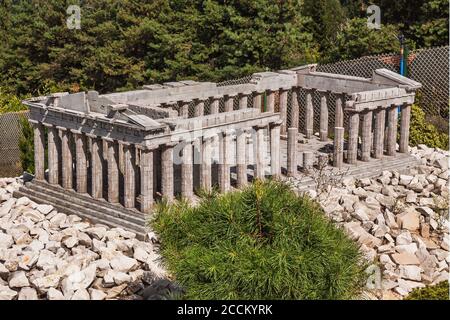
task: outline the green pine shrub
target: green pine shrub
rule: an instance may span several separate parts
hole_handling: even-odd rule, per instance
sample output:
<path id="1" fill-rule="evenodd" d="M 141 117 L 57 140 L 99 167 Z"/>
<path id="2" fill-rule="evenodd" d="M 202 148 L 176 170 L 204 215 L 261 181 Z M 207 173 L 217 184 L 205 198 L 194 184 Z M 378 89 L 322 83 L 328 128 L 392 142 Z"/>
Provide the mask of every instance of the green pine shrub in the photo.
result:
<path id="1" fill-rule="evenodd" d="M 410 146 L 416 146 L 419 144 L 424 144 L 430 147 L 436 147 L 441 149 L 448 150 L 449 146 L 449 137 L 448 133 L 439 131 L 436 126 L 426 121 L 425 112 L 417 105 L 412 105 L 411 113 L 410 134 Z"/>
<path id="2" fill-rule="evenodd" d="M 412 291 L 404 300 L 450 300 L 449 295 L 449 282 L 446 280 L 434 285 L 427 286 L 423 288 L 417 288 Z"/>
<path id="3" fill-rule="evenodd" d="M 161 238 L 161 252 L 166 261 L 170 272 L 187 291 L 184 298 L 191 299 L 348 299 L 355 298 L 361 292 L 366 279 L 365 263 L 357 245 L 347 237 L 343 230 L 333 225 L 326 217 L 318 204 L 306 196 L 298 197 L 286 184 L 276 181 L 256 182 L 243 190 L 220 195 L 216 193 L 203 193 L 200 203 L 195 207 L 182 200 L 171 205 L 163 201 L 157 206 L 155 218 L 150 223 Z"/>

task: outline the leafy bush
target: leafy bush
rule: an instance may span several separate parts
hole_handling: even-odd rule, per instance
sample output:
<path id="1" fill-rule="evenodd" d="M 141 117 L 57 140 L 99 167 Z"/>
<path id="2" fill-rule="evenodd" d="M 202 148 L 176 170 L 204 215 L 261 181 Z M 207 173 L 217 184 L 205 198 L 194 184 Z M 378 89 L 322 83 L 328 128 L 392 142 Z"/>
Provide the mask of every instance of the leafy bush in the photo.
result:
<path id="1" fill-rule="evenodd" d="M 28 109 L 26 107 L 26 106 L 21 103 L 21 99 L 15 95 L 13 94 L 7 93 L 1 86 L 0 89 L 0 114 L 3 114 L 9 112 L 16 112 L 24 110 Z"/>
<path id="2" fill-rule="evenodd" d="M 410 145 L 415 146 L 419 144 L 424 144 L 430 147 L 435 147 L 447 150 L 449 146 L 449 137 L 447 133 L 441 132 L 432 124 L 427 122 L 425 117 L 425 113 L 418 105 L 413 105 L 411 112 L 410 137 Z"/>
<path id="3" fill-rule="evenodd" d="M 409 300 L 450 300 L 449 295 L 449 281 L 443 281 L 435 285 L 429 286 L 422 288 L 416 288 L 404 299 Z"/>
<path id="4" fill-rule="evenodd" d="M 336 227 L 326 219 L 319 205 L 307 197 L 299 197 L 284 184 L 276 181 L 262 182 L 258 181 L 243 190 L 220 195 L 216 193 L 204 194 L 198 206 L 191 206 L 184 200 L 171 204 L 163 201 L 156 209 L 156 218 L 151 224 L 162 240 L 161 252 L 167 263 L 169 270 L 187 291 L 185 298 L 190 299 L 350 299 L 356 297 L 362 290 L 362 286 L 366 278 L 364 260 L 356 244 L 347 237 L 343 230 Z"/>

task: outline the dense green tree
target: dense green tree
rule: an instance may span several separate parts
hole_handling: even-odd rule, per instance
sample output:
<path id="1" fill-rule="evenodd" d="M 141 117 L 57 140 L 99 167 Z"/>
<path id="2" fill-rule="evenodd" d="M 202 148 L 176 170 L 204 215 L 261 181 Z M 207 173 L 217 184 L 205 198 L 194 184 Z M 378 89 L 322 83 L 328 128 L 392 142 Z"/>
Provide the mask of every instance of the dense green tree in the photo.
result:
<path id="1" fill-rule="evenodd" d="M 355 18 L 348 21 L 345 25 L 342 31 L 337 34 L 335 44 L 324 57 L 322 61 L 327 62 L 352 59 L 358 57 L 383 53 L 398 52 L 400 45 L 397 39 L 398 29 L 393 25 L 382 25 L 381 29 L 369 29 L 367 26 L 367 20 L 364 18 Z"/>
<path id="2" fill-rule="evenodd" d="M 75 91 L 93 89 L 103 92 L 135 88 L 143 84 L 190 78 L 205 81 L 219 81 L 249 74 L 256 71 L 281 69 L 312 62 L 355 58 L 362 55 L 399 50 L 394 34 L 403 31 L 414 47 L 443 45 L 448 43 L 448 0 L 375 1 L 381 8 L 383 29 L 369 31 L 365 25 L 367 6 L 373 1 L 355 0 L 152 0 L 4 0 L 0 4 L 0 86 L 4 92 L 19 94 L 43 94 L 53 91 Z M 69 30 L 66 25 L 67 9 L 73 3 L 81 6 L 81 30 Z"/>

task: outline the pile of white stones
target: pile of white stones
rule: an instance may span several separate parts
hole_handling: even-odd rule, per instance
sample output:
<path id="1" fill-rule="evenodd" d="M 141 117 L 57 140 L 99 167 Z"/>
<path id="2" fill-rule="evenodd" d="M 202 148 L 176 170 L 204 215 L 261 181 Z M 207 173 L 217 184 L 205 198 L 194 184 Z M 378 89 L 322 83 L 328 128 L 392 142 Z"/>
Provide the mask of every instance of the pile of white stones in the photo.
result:
<path id="1" fill-rule="evenodd" d="M 373 295 L 380 299 L 401 299 L 415 288 L 437 283 L 449 279 L 449 222 L 448 218 L 449 152 L 420 145 L 410 149 L 411 154 L 420 160 L 420 165 L 401 173 L 394 171 L 383 171 L 378 177 L 371 179 L 354 179 L 350 177 L 344 177 L 340 186 L 318 196 L 314 190 L 309 194 L 317 198 L 330 218 L 345 229 L 352 238 L 357 241 L 368 260 L 380 267 L 381 280 Z"/>
<path id="2" fill-rule="evenodd" d="M 149 233 L 150 242 L 137 241 L 135 234 L 119 228 L 111 228 L 101 225 L 92 225 L 75 215 L 69 215 L 59 212 L 49 205 L 39 205 L 25 197 L 14 199 L 11 194 L 20 186 L 20 179 L 0 179 L 0 300 L 10 300 L 14 299 L 25 300 L 47 299 L 54 300 L 91 300 L 118 299 L 131 294 L 128 289 L 140 285 L 145 278 L 166 278 L 166 272 L 161 266 L 154 235 Z"/>

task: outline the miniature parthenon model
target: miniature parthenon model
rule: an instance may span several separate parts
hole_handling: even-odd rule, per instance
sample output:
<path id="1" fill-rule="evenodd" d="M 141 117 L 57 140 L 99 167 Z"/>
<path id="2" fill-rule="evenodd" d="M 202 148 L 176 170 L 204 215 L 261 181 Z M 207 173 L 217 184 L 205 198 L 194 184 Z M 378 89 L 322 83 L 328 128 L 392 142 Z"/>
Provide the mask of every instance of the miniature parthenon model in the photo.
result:
<path id="1" fill-rule="evenodd" d="M 340 168 L 378 160 L 394 159 L 398 151 L 404 154 L 408 152 L 410 109 L 420 84 L 385 69 L 375 70 L 371 79 L 317 72 L 314 64 L 288 70 L 253 74 L 247 83 L 235 85 L 219 85 L 209 82 L 184 81 L 145 86 L 140 90 L 100 95 L 94 91 L 71 94 L 60 93 L 23 101 L 30 109 L 30 121 L 34 127 L 35 176 L 33 180 L 21 188 L 17 195 L 26 195 L 39 202 L 46 202 L 105 224 L 123 226 L 140 233 L 144 226 L 144 214 L 149 213 L 156 199 L 164 197 L 170 201 L 179 196 L 194 200 L 197 189 L 210 189 L 216 185 L 222 193 L 234 187 L 240 188 L 254 178 L 297 176 L 298 169 L 313 166 L 318 157 L 328 156 L 325 152 L 311 146 L 330 146 L 330 165 Z M 299 99 L 301 89 L 305 99 Z"/>

